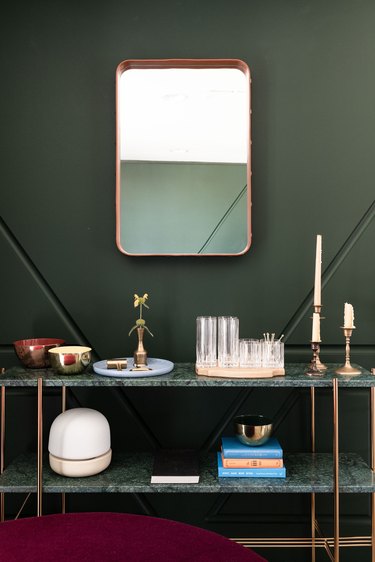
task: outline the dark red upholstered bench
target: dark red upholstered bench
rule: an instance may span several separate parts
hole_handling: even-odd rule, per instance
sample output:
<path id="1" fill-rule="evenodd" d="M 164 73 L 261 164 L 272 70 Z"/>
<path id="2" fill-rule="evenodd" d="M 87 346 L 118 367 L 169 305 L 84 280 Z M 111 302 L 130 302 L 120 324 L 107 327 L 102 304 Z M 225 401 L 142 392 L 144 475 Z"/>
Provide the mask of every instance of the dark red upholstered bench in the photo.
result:
<path id="1" fill-rule="evenodd" d="M 0 523 L 0 562 L 117 562 L 121 561 L 138 562 L 265 562 L 264 558 L 218 534 L 189 525 L 164 519 L 137 515 L 99 512 L 95 513 L 58 514 L 7 521 Z"/>

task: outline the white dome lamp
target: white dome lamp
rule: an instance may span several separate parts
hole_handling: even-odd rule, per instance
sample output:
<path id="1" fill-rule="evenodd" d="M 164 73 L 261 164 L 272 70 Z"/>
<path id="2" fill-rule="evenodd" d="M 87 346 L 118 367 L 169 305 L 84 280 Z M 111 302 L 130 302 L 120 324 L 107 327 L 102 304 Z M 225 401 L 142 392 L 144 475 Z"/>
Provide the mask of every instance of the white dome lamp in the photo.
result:
<path id="1" fill-rule="evenodd" d="M 104 415 L 97 411 L 89 408 L 73 408 L 66 411 L 56 417 L 51 426 L 48 445 L 50 465 L 53 471 L 63 476 L 80 477 L 97 474 L 109 466 L 112 455 L 109 424 Z"/>

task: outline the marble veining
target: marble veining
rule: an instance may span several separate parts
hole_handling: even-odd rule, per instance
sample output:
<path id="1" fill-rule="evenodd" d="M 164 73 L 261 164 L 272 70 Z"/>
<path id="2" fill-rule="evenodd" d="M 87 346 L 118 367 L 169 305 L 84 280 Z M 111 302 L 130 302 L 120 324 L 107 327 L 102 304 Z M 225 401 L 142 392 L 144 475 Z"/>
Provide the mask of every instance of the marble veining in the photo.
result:
<path id="1" fill-rule="evenodd" d="M 332 378 L 337 377 L 340 387 L 370 387 L 375 386 L 375 376 L 359 365 L 352 365 L 361 369 L 361 374 L 356 376 L 336 375 L 335 371 L 341 364 L 328 364 L 328 368 L 322 376 L 312 377 L 305 375 L 308 365 L 301 363 L 291 363 L 285 365 L 286 375 L 269 379 L 229 379 L 199 376 L 195 374 L 195 367 L 193 363 L 175 363 L 175 368 L 170 373 L 156 377 L 123 378 L 107 377 L 96 374 L 90 369 L 84 374 L 66 376 L 56 375 L 51 369 L 39 370 L 25 369 L 21 367 L 13 367 L 6 370 L 0 377 L 0 386 L 23 387 L 36 387 L 38 378 L 43 378 L 43 386 L 54 387 L 69 386 L 67 387 L 102 386 L 161 387 L 165 386 L 172 387 L 235 387 L 239 388 L 256 387 L 332 387 Z"/>
<path id="2" fill-rule="evenodd" d="M 284 479 L 222 478 L 217 477 L 216 453 L 211 453 L 200 456 L 200 482 L 196 484 L 150 484 L 153 459 L 152 453 L 128 453 L 118 454 L 114 452 L 112 464 L 101 474 L 84 478 L 70 478 L 57 475 L 50 468 L 46 457 L 43 470 L 43 492 L 48 493 L 133 493 L 250 493 L 333 493 L 333 461 L 332 454 L 324 453 L 307 453 L 285 454 L 285 464 L 288 476 Z M 375 476 L 362 458 L 356 454 L 340 454 L 339 490 L 343 493 L 375 493 Z M 22 455 L 7 467 L 0 479 L 0 492 L 36 492 L 36 455 Z"/>

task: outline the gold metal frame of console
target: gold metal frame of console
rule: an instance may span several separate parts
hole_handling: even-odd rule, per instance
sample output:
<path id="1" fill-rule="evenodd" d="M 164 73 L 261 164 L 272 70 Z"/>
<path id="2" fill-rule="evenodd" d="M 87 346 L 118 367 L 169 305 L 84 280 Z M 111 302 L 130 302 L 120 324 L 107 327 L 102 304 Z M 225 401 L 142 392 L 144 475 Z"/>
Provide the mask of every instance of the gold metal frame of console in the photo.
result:
<path id="1" fill-rule="evenodd" d="M 333 537 L 324 537 L 320 529 L 316 516 L 316 510 L 315 493 L 311 493 L 311 537 L 304 538 L 298 537 L 278 538 L 233 538 L 232 540 L 246 547 L 271 548 L 282 547 L 295 548 L 304 547 L 311 548 L 311 562 L 316 562 L 316 548 L 324 548 L 331 562 L 340 562 L 340 547 L 371 547 L 371 562 L 375 562 L 375 493 L 371 493 L 371 536 L 340 536 L 339 487 L 339 404 L 338 381 L 337 376 L 333 380 L 333 494 L 334 498 L 333 521 Z M 371 452 L 371 470 L 375 472 L 375 387 L 370 387 L 370 430 Z M 315 387 L 310 387 L 311 416 L 311 451 L 315 453 Z"/>
<path id="2" fill-rule="evenodd" d="M 259 547 L 271 548 L 282 547 L 295 548 L 304 547 L 311 548 L 311 561 L 316 562 L 316 548 L 324 548 L 328 556 L 332 562 L 340 562 L 340 547 L 371 547 L 371 562 L 375 562 L 375 492 L 371 493 L 371 536 L 340 536 L 339 491 L 339 405 L 338 380 L 336 376 L 333 380 L 332 396 L 333 400 L 333 494 L 334 498 L 333 521 L 333 537 L 325 538 L 321 532 L 316 516 L 316 510 L 315 493 L 311 493 L 311 537 L 259 538 L 232 538 L 232 540 L 246 547 Z M 37 443 L 38 474 L 37 481 L 37 516 L 42 516 L 42 495 L 43 491 L 42 476 L 42 460 L 43 448 L 42 444 L 43 430 L 43 380 L 39 377 L 37 389 L 38 412 L 37 417 L 38 436 Z M 5 407 L 6 389 L 2 385 L 0 397 L 1 410 L 0 417 L 0 474 L 4 473 L 5 437 Z M 370 431 L 371 453 L 371 470 L 375 473 L 375 387 L 370 387 Z M 315 453 L 315 388 L 311 386 L 310 391 L 311 415 L 311 451 Z M 5 493 L 0 493 L 0 520 L 4 522 L 5 514 L 4 499 Z M 62 386 L 62 411 L 66 410 L 66 387 Z M 62 493 L 62 513 L 65 513 L 65 493 Z M 20 514 L 30 495 L 29 493 L 16 517 Z"/>

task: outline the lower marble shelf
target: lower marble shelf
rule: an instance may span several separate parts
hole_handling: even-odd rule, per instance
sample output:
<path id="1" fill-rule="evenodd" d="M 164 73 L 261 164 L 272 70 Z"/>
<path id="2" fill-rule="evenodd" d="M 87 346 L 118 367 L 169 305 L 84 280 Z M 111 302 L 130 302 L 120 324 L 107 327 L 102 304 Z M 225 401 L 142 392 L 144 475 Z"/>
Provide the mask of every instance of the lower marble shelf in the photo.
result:
<path id="1" fill-rule="evenodd" d="M 279 479 L 253 478 L 217 478 L 216 453 L 210 453 L 202 456 L 200 462 L 200 482 L 196 484 L 150 484 L 153 459 L 152 453 L 132 453 L 118 454 L 114 453 L 111 465 L 101 474 L 84 478 L 69 478 L 60 476 L 52 472 L 46 459 L 43 470 L 43 493 L 50 493 L 222 493 L 333 493 L 333 462 L 331 454 L 314 453 L 285 454 L 285 464 L 288 477 Z M 340 465 L 339 490 L 342 493 L 375 493 L 375 474 L 358 454 L 340 454 Z M 0 492 L 9 493 L 20 493 L 37 492 L 37 471 L 36 455 L 22 455 L 11 463 L 0 477 Z"/>

